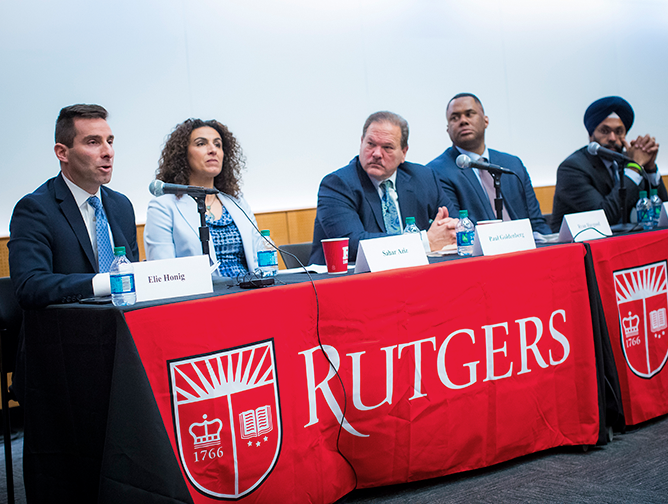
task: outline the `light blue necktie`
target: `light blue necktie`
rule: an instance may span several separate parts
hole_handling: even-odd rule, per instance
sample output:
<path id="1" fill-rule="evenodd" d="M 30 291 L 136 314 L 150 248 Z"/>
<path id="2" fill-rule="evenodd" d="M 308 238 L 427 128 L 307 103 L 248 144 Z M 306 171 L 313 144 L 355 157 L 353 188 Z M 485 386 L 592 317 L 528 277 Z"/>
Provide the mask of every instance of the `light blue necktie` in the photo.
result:
<path id="1" fill-rule="evenodd" d="M 380 185 L 383 191 L 382 204 L 383 216 L 386 232 L 391 235 L 401 234 L 401 226 L 396 206 L 389 192 L 393 185 L 392 181 L 388 179 L 382 182 Z"/>
<path id="2" fill-rule="evenodd" d="M 98 253 L 98 257 L 99 273 L 104 273 L 109 272 L 110 266 L 114 258 L 109 236 L 108 223 L 103 207 L 99 199 L 95 196 L 91 196 L 87 201 L 95 209 L 96 229 L 96 237 Z"/>

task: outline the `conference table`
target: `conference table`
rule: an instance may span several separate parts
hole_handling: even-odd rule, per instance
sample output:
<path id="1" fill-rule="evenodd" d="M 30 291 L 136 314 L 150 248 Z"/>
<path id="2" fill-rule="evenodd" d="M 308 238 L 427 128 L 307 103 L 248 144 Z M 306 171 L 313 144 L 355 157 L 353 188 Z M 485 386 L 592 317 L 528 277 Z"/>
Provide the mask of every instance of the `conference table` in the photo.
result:
<path id="1" fill-rule="evenodd" d="M 56 502 L 77 496 L 81 502 L 217 502 L 224 499 L 245 502 L 333 502 L 353 489 L 426 479 L 487 466 L 552 447 L 604 443 L 608 426 L 624 427 L 624 412 L 614 402 L 620 390 L 606 326 L 606 298 L 597 295 L 597 243 L 548 246 L 499 256 L 435 261 L 430 265 L 375 273 L 336 275 L 279 275 L 280 285 L 251 291 L 218 284 L 213 294 L 119 307 L 71 304 L 25 313 L 26 384 L 24 477 L 28 498 Z M 668 231 L 635 235 L 657 244 L 657 255 Z"/>

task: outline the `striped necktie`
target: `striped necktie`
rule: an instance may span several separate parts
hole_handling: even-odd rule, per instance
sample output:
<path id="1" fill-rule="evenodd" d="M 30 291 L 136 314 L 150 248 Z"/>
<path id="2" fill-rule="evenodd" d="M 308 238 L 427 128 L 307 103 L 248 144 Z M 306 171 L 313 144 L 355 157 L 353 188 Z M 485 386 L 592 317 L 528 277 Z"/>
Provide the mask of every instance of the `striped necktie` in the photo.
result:
<path id="1" fill-rule="evenodd" d="M 102 205 L 99 199 L 95 196 L 91 196 L 87 201 L 95 209 L 96 231 L 96 235 L 98 258 L 99 273 L 104 273 L 109 272 L 110 266 L 113 260 L 114 256 L 110 241 L 108 222 Z"/>
<path id="2" fill-rule="evenodd" d="M 394 187 L 392 181 L 388 179 L 384 181 L 380 184 L 383 190 L 382 205 L 383 216 L 386 232 L 391 235 L 401 234 L 401 226 L 396 206 L 394 201 L 390 194 L 390 190 Z"/>

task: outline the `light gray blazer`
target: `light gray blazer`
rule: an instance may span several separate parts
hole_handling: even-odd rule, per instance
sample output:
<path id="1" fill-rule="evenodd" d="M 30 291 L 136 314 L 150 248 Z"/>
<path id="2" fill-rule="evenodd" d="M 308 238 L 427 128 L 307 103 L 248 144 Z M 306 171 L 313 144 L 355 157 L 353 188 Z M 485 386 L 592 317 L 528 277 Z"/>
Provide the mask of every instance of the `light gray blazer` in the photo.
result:
<path id="1" fill-rule="evenodd" d="M 163 195 L 152 199 L 149 203 L 144 234 L 144 241 L 147 260 L 153 260 L 198 255 L 202 254 L 201 243 L 199 238 L 200 216 L 197 210 L 197 202 L 187 194 L 178 199 L 175 195 Z M 257 267 L 257 254 L 262 242 L 262 238 L 234 202 L 238 204 L 257 227 L 254 216 L 248 204 L 243 197 L 234 198 L 221 193 L 219 197 L 234 221 L 241 235 L 243 245 L 249 271 L 254 271 Z M 210 256 L 215 264 L 216 258 L 213 242 L 209 240 Z M 221 276 L 217 270 L 212 275 Z"/>

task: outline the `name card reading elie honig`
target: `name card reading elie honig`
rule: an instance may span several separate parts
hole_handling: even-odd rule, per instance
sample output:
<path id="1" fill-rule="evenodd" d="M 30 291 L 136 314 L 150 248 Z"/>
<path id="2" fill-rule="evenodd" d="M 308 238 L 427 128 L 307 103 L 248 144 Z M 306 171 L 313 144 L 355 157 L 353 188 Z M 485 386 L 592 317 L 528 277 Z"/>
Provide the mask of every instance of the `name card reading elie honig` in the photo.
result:
<path id="1" fill-rule="evenodd" d="M 151 284 L 172 282 L 179 281 L 185 281 L 187 276 L 183 273 L 178 273 L 176 274 L 152 275 L 148 276 L 148 283 Z"/>
<path id="2" fill-rule="evenodd" d="M 213 286 L 209 263 L 209 256 L 203 255 L 141 262 L 135 264 L 135 277 L 137 296 L 137 301 L 148 301 L 173 297 L 202 294 L 213 292 Z"/>

